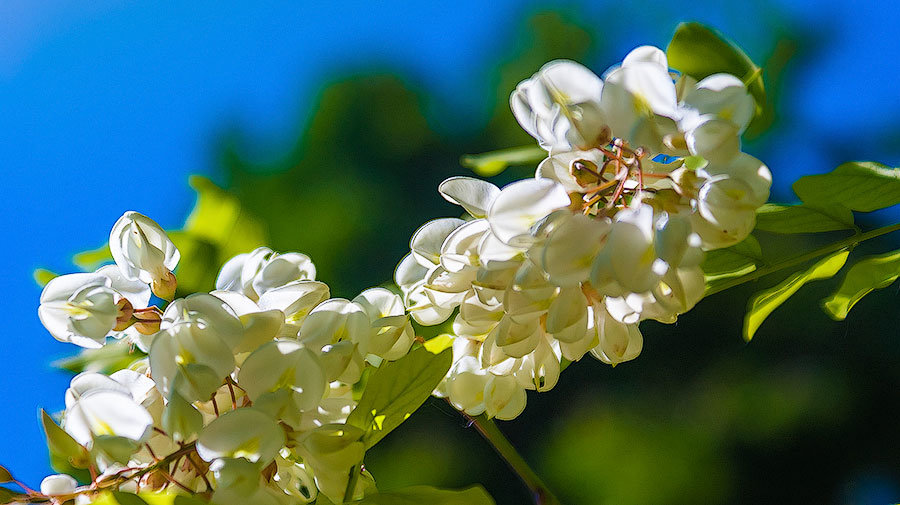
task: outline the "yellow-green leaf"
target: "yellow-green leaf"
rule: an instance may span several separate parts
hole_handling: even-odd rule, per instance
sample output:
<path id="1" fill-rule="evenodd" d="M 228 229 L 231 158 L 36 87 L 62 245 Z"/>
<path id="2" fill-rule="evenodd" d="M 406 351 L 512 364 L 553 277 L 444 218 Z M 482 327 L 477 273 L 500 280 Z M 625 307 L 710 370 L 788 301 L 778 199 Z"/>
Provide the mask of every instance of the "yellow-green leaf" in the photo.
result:
<path id="1" fill-rule="evenodd" d="M 90 463 L 89 455 L 87 449 L 79 444 L 70 435 L 57 425 L 49 415 L 43 410 L 41 410 L 41 420 L 47 440 L 47 444 L 51 455 L 55 455 L 66 461 L 74 468 L 87 468 Z"/>
<path id="2" fill-rule="evenodd" d="M 38 268 L 33 271 L 33 276 L 37 284 L 42 287 L 49 283 L 53 279 L 59 276 L 59 274 L 43 268 Z"/>
<path id="3" fill-rule="evenodd" d="M 126 368 L 146 355 L 138 349 L 132 349 L 132 345 L 125 340 L 111 342 L 98 349 L 84 349 L 76 355 L 53 362 L 53 366 L 75 373 L 87 371 L 109 374 Z"/>
<path id="4" fill-rule="evenodd" d="M 812 281 L 826 279 L 834 276 L 844 265 L 848 256 L 849 252 L 845 250 L 830 255 L 819 261 L 807 270 L 795 273 L 774 287 L 757 293 L 750 301 L 744 323 L 743 335 L 746 341 L 750 341 L 759 327 L 768 316 L 807 283 Z"/>
<path id="5" fill-rule="evenodd" d="M 497 175 L 510 166 L 515 166 L 536 163 L 547 157 L 547 152 L 536 145 L 519 147 L 498 150 L 480 154 L 465 155 L 460 160 L 461 165 L 472 170 L 477 174 L 486 177 Z"/>
<path id="6" fill-rule="evenodd" d="M 762 263 L 762 252 L 758 240 L 751 235 L 740 243 L 733 246 L 708 252 L 701 266 L 703 270 L 708 290 L 718 282 L 750 273 L 756 270 L 758 264 Z"/>
<path id="7" fill-rule="evenodd" d="M 449 370 L 452 359 L 451 349 L 446 349 L 438 354 L 433 354 L 424 347 L 419 347 L 400 359 L 392 362 L 385 362 L 371 374 L 356 407 L 348 417 L 347 423 L 357 426 L 366 431 L 363 439 L 367 448 L 375 445 L 378 441 L 404 421 L 425 402 Z"/>
<path id="8" fill-rule="evenodd" d="M 680 23 L 666 50 L 668 62 L 671 67 L 698 80 L 717 73 L 729 73 L 743 80 L 756 102 L 756 114 L 760 115 L 765 107 L 766 95 L 761 68 L 752 61 L 743 51 L 717 31 L 696 22 Z"/>
<path id="9" fill-rule="evenodd" d="M 108 243 L 96 249 L 82 252 L 74 255 L 72 260 L 75 265 L 85 271 L 93 271 L 103 264 L 112 262 L 113 260 Z"/>
<path id="10" fill-rule="evenodd" d="M 793 189 L 800 199 L 806 203 L 821 205 L 839 204 L 856 211 L 868 212 L 892 206 L 900 202 L 900 169 L 888 167 L 877 162 L 848 162 L 839 166 L 830 173 L 800 177 L 793 185 Z"/>
<path id="11" fill-rule="evenodd" d="M 853 212 L 848 208 L 838 204 L 834 204 L 818 206 L 806 204 L 800 205 L 789 205 L 767 204 L 757 209 L 757 218 L 756 229 L 769 232 L 786 234 L 807 233 L 814 233 L 855 229 Z"/>
<path id="12" fill-rule="evenodd" d="M 846 318 L 849 312 L 856 303 L 871 291 L 889 286 L 900 277 L 900 250 L 879 255 L 867 257 L 854 264 L 848 271 L 839 288 L 829 297 L 823 300 L 823 307 L 826 313 L 836 320 L 842 320 Z"/>

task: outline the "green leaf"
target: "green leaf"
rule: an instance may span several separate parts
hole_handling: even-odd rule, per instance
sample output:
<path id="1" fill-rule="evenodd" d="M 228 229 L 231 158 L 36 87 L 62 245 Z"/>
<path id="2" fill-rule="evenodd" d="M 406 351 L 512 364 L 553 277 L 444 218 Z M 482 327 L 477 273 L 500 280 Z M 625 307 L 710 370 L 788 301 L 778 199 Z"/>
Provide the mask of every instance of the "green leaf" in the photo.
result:
<path id="1" fill-rule="evenodd" d="M 132 493 L 117 491 L 112 491 L 112 496 L 116 502 L 120 505 L 148 505 L 148 503 L 138 495 Z"/>
<path id="2" fill-rule="evenodd" d="M 454 338 L 451 334 L 444 333 L 430 339 L 423 344 L 428 351 L 434 354 L 438 354 L 444 350 L 452 347 Z"/>
<path id="3" fill-rule="evenodd" d="M 85 271 L 93 271 L 103 264 L 112 262 L 113 260 L 108 243 L 96 249 L 82 252 L 74 255 L 72 260 L 75 265 Z"/>
<path id="4" fill-rule="evenodd" d="M 90 459 L 87 449 L 74 440 L 70 435 L 57 425 L 49 415 L 43 410 L 41 410 L 41 420 L 47 440 L 47 444 L 51 455 L 55 455 L 67 462 L 72 466 L 76 468 L 87 468 L 90 463 Z"/>
<path id="5" fill-rule="evenodd" d="M 452 349 L 446 349 L 438 354 L 434 354 L 424 347 L 419 347 L 399 360 L 384 363 L 373 372 L 357 405 L 347 419 L 347 423 L 361 428 L 366 431 L 363 440 L 368 449 L 407 419 L 411 414 L 423 404 L 446 374 L 450 367 L 452 359 Z"/>
<path id="6" fill-rule="evenodd" d="M 842 320 L 846 318 L 849 312 L 856 303 L 871 291 L 889 286 L 900 277 L 900 250 L 879 255 L 867 257 L 854 264 L 848 271 L 839 288 L 829 297 L 823 300 L 823 308 L 828 315 L 836 320 Z"/>
<path id="7" fill-rule="evenodd" d="M 744 275 L 753 272 L 762 261 L 762 253 L 760 245 L 757 239 L 751 235 L 740 243 L 730 247 L 707 252 L 705 259 L 701 266 L 706 280 L 707 289 L 717 282 Z"/>
<path id="8" fill-rule="evenodd" d="M 888 167 L 877 162 L 849 162 L 841 165 L 831 172 L 826 174 L 806 176 L 800 178 L 793 184 L 793 188 L 798 197 L 805 202 L 820 205 L 840 204 L 854 211 L 868 212 L 892 206 L 900 202 L 900 169 Z"/>
<path id="9" fill-rule="evenodd" d="M 182 259 L 177 270 L 179 293 L 187 293 L 212 290 L 218 270 L 225 261 L 238 254 L 248 252 L 268 242 L 267 232 L 263 223 L 245 211 L 239 199 L 221 188 L 207 178 L 193 175 L 188 182 L 197 193 L 197 200 L 195 206 L 188 217 L 182 230 L 173 231 L 168 233 L 182 254 Z"/>
<path id="10" fill-rule="evenodd" d="M 13 503 L 21 500 L 24 496 L 23 494 L 4 487 L 0 487 L 0 504 L 4 504 Z"/>
<path id="11" fill-rule="evenodd" d="M 743 80 L 756 102 L 756 115 L 761 114 L 766 105 L 766 95 L 761 68 L 752 61 L 743 51 L 717 31 L 695 22 L 680 23 L 666 50 L 669 66 L 698 80 L 717 73 L 729 73 Z"/>
<path id="12" fill-rule="evenodd" d="M 14 479 L 11 473 L 5 467 L 1 466 L 0 467 L 0 483 L 14 482 Z"/>
<path id="13" fill-rule="evenodd" d="M 834 276 L 844 265 L 850 252 L 844 250 L 832 254 L 819 261 L 807 270 L 795 273 L 774 287 L 757 293 L 750 301 L 744 323 L 743 335 L 746 341 L 750 341 L 761 324 L 773 311 L 781 305 L 807 283 L 812 281 L 826 279 Z"/>
<path id="14" fill-rule="evenodd" d="M 480 154 L 466 155 L 461 157 L 460 162 L 463 167 L 470 168 L 477 174 L 484 177 L 494 176 L 502 172 L 508 167 L 536 163 L 547 157 L 547 152 L 537 146 L 523 146 L 498 150 Z"/>
<path id="15" fill-rule="evenodd" d="M 481 486 L 475 486 L 461 490 L 447 490 L 426 486 L 413 486 L 390 492 L 381 492 L 366 497 L 357 503 L 363 505 L 494 505 L 495 502 Z"/>
<path id="16" fill-rule="evenodd" d="M 850 209 L 839 204 L 817 206 L 808 204 L 796 205 L 765 204 L 757 210 L 757 218 L 756 229 L 768 232 L 786 234 L 807 233 L 814 233 L 855 229 L 854 216 Z"/>
<path id="17" fill-rule="evenodd" d="M 43 287 L 53 279 L 59 276 L 59 274 L 43 268 L 38 268 L 34 270 L 33 275 L 35 281 L 39 286 Z"/>
<path id="18" fill-rule="evenodd" d="M 135 361 L 145 357 L 144 353 L 136 349 L 132 350 L 131 344 L 123 340 L 109 343 L 98 349 L 83 349 L 79 354 L 53 362 L 53 366 L 75 373 L 80 373 L 86 371 L 100 372 L 106 374 L 127 368 Z"/>

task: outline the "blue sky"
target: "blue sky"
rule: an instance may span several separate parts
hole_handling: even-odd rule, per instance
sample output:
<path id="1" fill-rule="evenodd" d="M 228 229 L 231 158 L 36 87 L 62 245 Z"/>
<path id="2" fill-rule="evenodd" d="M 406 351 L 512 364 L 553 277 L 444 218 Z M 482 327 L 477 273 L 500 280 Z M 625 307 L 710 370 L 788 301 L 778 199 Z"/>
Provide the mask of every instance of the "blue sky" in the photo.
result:
<path id="1" fill-rule="evenodd" d="M 548 2 L 426 2 L 413 8 L 398 2 L 345 2 L 341 10 L 327 2 L 272 2 L 263 10 L 254 2 L 167 2 L 4 0 L 0 5 L 0 170 L 3 175 L 2 219 L 5 304 L 4 365 L 0 371 L 0 389 L 5 393 L 0 428 L 0 462 L 33 484 L 49 471 L 37 417 L 38 408 L 60 409 L 68 377 L 49 368 L 49 362 L 76 350 L 52 340 L 40 326 L 36 312 L 40 290 L 31 279 L 32 268 L 42 265 L 61 272 L 74 270 L 68 260 L 72 253 L 103 244 L 113 221 L 127 209 L 141 210 L 169 228 L 179 226 L 193 202 L 186 180 L 188 173 L 213 173 L 215 142 L 228 126 L 241 125 L 259 158 L 275 155 L 291 140 L 305 118 L 296 111 L 308 109 L 323 81 L 352 70 L 389 66 L 436 92 L 445 112 L 466 111 L 466 117 L 448 117 L 447 126 L 486 119 L 485 77 L 492 58 L 503 57 L 523 15 Z M 885 148 L 883 134 L 897 129 L 900 109 L 898 46 L 895 34 L 900 18 L 900 9 L 889 2 L 824 2 L 782 0 L 722 7 L 720 2 L 670 3 L 662 8 L 651 2 L 585 2 L 582 11 L 592 19 L 619 19 L 619 25 L 597 27 L 618 55 L 643 42 L 664 46 L 677 21 L 695 19 L 713 24 L 753 52 L 767 35 L 762 16 L 776 16 L 784 26 L 812 33 L 823 41 L 820 51 L 793 70 L 791 87 L 784 97 L 784 124 L 790 133 L 766 148 L 781 196 L 788 196 L 786 184 L 800 174 L 827 171 L 834 165 L 821 146 L 822 138 L 841 140 L 845 133 L 857 139 L 852 151 L 856 157 L 899 165 L 897 142 Z M 613 62 L 598 62 L 598 71 Z"/>

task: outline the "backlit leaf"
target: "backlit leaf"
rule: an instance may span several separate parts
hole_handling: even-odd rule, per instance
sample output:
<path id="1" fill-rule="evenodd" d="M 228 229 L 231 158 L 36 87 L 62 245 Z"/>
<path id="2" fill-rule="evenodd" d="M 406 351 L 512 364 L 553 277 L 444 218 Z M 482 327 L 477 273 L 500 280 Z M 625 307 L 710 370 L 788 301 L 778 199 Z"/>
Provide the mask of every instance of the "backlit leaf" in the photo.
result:
<path id="1" fill-rule="evenodd" d="M 816 206 L 807 204 L 801 205 L 789 205 L 765 204 L 757 210 L 757 216 L 756 229 L 769 232 L 786 234 L 805 233 L 815 233 L 842 230 L 850 230 L 855 229 L 853 212 L 848 208 L 838 204 Z"/>
<path id="2" fill-rule="evenodd" d="M 829 297 L 823 300 L 823 307 L 826 313 L 836 320 L 844 320 L 855 304 L 871 291 L 889 286 L 900 277 L 900 250 L 865 258 L 854 264 L 848 271 L 839 288 Z"/>
<path id="3" fill-rule="evenodd" d="M 366 431 L 363 439 L 367 448 L 375 445 L 378 441 L 408 418 L 412 413 L 422 405 L 446 374 L 450 367 L 452 358 L 452 349 L 446 349 L 438 354 L 434 354 L 424 347 L 419 347 L 400 359 L 392 362 L 385 362 L 371 374 L 357 405 L 347 419 L 347 423 L 360 427 Z"/>
<path id="4" fill-rule="evenodd" d="M 498 150 L 480 154 L 465 155 L 460 159 L 461 166 L 472 169 L 477 174 L 486 177 L 497 175 L 510 166 L 515 166 L 536 163 L 547 157 L 547 152 L 536 145 L 519 147 Z"/>
<path id="5" fill-rule="evenodd" d="M 759 327 L 768 316 L 807 283 L 812 281 L 826 279 L 834 276 L 845 264 L 849 252 L 845 250 L 834 253 L 817 262 L 807 270 L 795 273 L 774 287 L 757 293 L 750 301 L 744 323 L 743 335 L 746 341 L 750 341 Z"/>

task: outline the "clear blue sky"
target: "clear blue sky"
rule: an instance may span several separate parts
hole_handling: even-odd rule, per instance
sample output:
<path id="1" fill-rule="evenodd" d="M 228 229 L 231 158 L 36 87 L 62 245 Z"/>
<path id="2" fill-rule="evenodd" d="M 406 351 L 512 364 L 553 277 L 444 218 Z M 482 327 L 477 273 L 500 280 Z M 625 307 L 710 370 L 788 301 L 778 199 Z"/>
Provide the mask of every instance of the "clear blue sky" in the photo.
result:
<path id="1" fill-rule="evenodd" d="M 169 228 L 179 226 L 193 202 L 185 180 L 188 174 L 214 171 L 214 144 L 223 128 L 237 123 L 250 134 L 259 156 L 271 155 L 287 144 L 302 121 L 296 112 L 309 105 L 322 80 L 350 70 L 390 66 L 437 92 L 446 111 L 467 110 L 471 116 L 447 123 L 477 121 L 486 115 L 483 77 L 490 58 L 503 56 L 522 15 L 547 2 L 522 4 L 511 0 L 438 2 L 412 8 L 399 2 L 346 2 L 340 11 L 329 2 L 273 2 L 263 11 L 257 2 L 168 2 L 4 0 L 0 5 L 0 172 L 3 176 L 2 222 L 4 277 L 3 365 L 0 376 L 3 401 L 0 429 L 0 462 L 34 485 L 49 471 L 37 416 L 38 408 L 61 409 L 68 376 L 50 369 L 49 362 L 76 350 L 54 341 L 40 326 L 36 313 L 40 291 L 30 276 L 37 265 L 64 272 L 74 270 L 68 260 L 72 253 L 102 244 L 114 220 L 126 209 L 141 210 Z M 755 41 L 766 40 L 765 26 L 753 22 L 775 14 L 788 26 L 822 36 L 822 48 L 798 74 L 784 99 L 785 124 L 792 130 L 780 145 L 770 146 L 767 161 L 779 178 L 781 195 L 795 175 L 830 170 L 830 158 L 817 147 L 823 137 L 840 139 L 843 131 L 863 138 L 851 153 L 897 165 L 898 144 L 885 148 L 881 135 L 900 126 L 900 71 L 896 27 L 900 25 L 900 12 L 893 2 L 824 2 L 782 0 L 723 8 L 719 1 L 676 2 L 660 9 L 651 2 L 584 2 L 589 17 L 626 20 L 619 27 L 599 27 L 619 54 L 642 42 L 664 46 L 678 20 L 700 20 L 716 26 L 753 52 Z"/>

